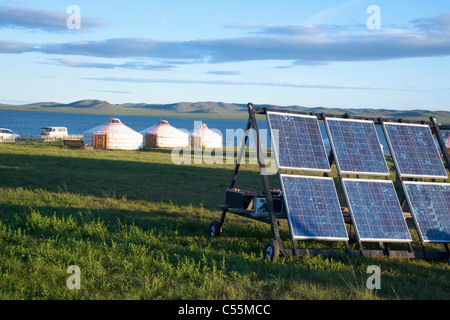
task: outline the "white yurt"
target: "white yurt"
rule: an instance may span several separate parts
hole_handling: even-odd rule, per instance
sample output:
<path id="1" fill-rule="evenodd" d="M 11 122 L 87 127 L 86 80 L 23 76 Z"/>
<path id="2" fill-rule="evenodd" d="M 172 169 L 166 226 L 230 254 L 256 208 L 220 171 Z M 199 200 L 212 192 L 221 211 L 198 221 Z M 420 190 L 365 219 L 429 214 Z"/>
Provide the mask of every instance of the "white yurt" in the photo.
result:
<path id="1" fill-rule="evenodd" d="M 178 129 L 169 124 L 167 120 L 160 120 L 158 124 L 143 130 L 141 132 L 144 136 L 144 147 L 165 147 L 169 148 L 180 147 L 185 147 L 189 145 L 189 134 Z"/>
<path id="2" fill-rule="evenodd" d="M 84 132 L 83 137 L 84 142 L 95 149 L 114 150 L 114 149 L 121 150 L 136 150 L 142 148 L 143 144 L 143 135 L 130 128 L 121 122 L 120 119 L 114 118 L 110 118 L 108 123 L 98 126 Z"/>
<path id="3" fill-rule="evenodd" d="M 222 139 L 221 135 L 208 128 L 206 124 L 202 124 L 199 128 L 195 130 L 191 133 L 191 146 L 194 147 L 217 148 L 223 147 Z"/>

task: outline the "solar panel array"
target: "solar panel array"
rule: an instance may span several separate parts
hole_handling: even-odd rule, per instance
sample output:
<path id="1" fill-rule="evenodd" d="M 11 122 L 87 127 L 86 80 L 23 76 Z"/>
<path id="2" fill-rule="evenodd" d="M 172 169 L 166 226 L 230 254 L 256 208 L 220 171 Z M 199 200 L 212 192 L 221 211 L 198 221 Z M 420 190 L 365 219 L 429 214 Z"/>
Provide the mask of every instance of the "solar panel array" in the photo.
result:
<path id="1" fill-rule="evenodd" d="M 403 182 L 403 186 L 408 203 L 410 207 L 413 218 L 418 228 L 419 236 L 422 242 L 450 242 L 450 184 L 446 183 L 405 182 Z"/>
<path id="2" fill-rule="evenodd" d="M 340 173 L 349 174 L 389 175 L 389 171 L 385 159 L 376 131 L 374 123 L 371 121 L 330 118 L 325 121 L 327 130 L 329 135 L 332 148 L 334 152 L 336 164 Z"/>
<path id="3" fill-rule="evenodd" d="M 348 236 L 339 201 L 333 179 L 328 177 L 307 176 L 280 174 L 280 180 L 292 237 L 296 239 L 334 240 L 348 241 Z M 350 214 L 359 241 L 368 242 L 412 242 L 411 237 L 392 180 L 341 179 Z M 268 111 L 267 116 L 278 167 L 282 169 L 307 170 L 325 172 L 331 171 L 318 123 L 317 117 Z M 325 123 L 338 170 L 338 172 L 346 174 L 390 175 L 373 121 L 333 118 L 326 118 Z M 395 123 L 382 123 L 385 135 L 400 177 L 429 178 L 448 178 L 428 125 L 422 125 Z M 422 242 L 450 242 L 450 183 L 434 183 L 403 182 L 403 188 Z"/>
<path id="4" fill-rule="evenodd" d="M 278 168 L 283 169 L 306 170 L 313 171 L 330 172 L 330 166 L 319 127 L 317 118 L 313 116 L 309 116 L 279 113 L 275 112 L 267 112 L 267 116 L 272 139 L 272 143 L 275 147 L 276 159 Z"/>
<path id="5" fill-rule="evenodd" d="M 447 174 L 444 167 L 430 129 L 428 125 L 407 124 L 395 123 L 382 123 L 385 133 L 398 173 L 400 177 L 425 178 L 447 178 Z"/>
<path id="6" fill-rule="evenodd" d="M 362 241 L 372 242 L 376 241 L 399 242 L 408 242 L 412 240 L 398 200 L 392 181 L 380 180 L 350 179 L 342 179 L 345 194 L 358 239 Z"/>
<path id="7" fill-rule="evenodd" d="M 293 175 L 285 175 L 281 174 L 280 177 L 282 189 L 293 239 L 337 240 L 347 241 L 348 237 L 334 183 L 332 178 L 324 177 L 316 177 Z"/>

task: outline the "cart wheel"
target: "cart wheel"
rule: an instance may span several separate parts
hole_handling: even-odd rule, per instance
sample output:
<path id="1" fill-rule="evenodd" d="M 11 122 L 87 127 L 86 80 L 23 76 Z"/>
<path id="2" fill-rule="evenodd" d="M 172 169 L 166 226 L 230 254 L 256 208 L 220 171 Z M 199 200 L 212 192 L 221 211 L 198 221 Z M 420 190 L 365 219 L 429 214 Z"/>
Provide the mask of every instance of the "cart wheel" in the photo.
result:
<path id="1" fill-rule="evenodd" d="M 222 232 L 222 227 L 221 227 L 219 222 L 217 221 L 213 221 L 210 225 L 209 229 L 209 233 L 211 237 L 215 237 L 220 236 L 220 235 Z"/>
<path id="2" fill-rule="evenodd" d="M 280 252 L 280 250 L 279 246 L 277 242 L 273 240 L 269 240 L 264 247 L 263 252 L 264 258 L 271 260 L 276 256 L 279 256 Z"/>

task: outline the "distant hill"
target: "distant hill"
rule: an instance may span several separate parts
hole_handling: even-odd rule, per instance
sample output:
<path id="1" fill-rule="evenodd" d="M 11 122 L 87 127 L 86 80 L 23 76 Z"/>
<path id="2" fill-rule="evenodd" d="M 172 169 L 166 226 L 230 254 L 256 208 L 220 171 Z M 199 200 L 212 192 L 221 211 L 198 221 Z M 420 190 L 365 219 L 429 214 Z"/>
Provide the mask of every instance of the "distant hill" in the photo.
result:
<path id="1" fill-rule="evenodd" d="M 37 112 L 75 113 L 90 114 L 115 115 L 117 116 L 124 115 L 159 117 L 218 119 L 245 119 L 248 117 L 247 104 L 234 103 L 214 102 L 209 101 L 203 102 L 183 102 L 168 104 L 158 104 L 136 103 L 112 104 L 106 101 L 91 99 L 85 99 L 66 104 L 51 102 L 44 102 L 22 105 L 16 105 L 0 104 L 0 110 L 32 111 Z M 358 116 L 376 118 L 378 117 L 411 120 L 429 120 L 430 116 L 436 117 L 439 122 L 443 124 L 450 125 L 450 112 L 445 111 L 411 110 L 363 109 L 327 108 L 320 107 L 314 108 L 310 108 L 296 105 L 288 106 L 262 105 L 256 105 L 262 107 L 270 107 L 310 112 L 333 114 L 342 114 L 347 113 L 353 116 Z"/>

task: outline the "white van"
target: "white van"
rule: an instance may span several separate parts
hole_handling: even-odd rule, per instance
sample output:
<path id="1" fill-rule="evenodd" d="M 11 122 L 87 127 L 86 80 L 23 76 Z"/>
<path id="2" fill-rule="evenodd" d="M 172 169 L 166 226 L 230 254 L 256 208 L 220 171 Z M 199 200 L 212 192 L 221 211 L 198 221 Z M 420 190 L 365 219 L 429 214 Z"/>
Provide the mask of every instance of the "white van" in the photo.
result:
<path id="1" fill-rule="evenodd" d="M 44 127 L 40 129 L 40 136 L 42 140 L 47 141 L 52 141 L 61 140 L 67 137 L 68 136 L 68 132 L 66 127 Z"/>
<path id="2" fill-rule="evenodd" d="M 0 128 L 0 142 L 15 142 L 19 140 L 20 139 L 20 135 L 14 133 L 12 130 L 4 128 Z"/>

